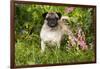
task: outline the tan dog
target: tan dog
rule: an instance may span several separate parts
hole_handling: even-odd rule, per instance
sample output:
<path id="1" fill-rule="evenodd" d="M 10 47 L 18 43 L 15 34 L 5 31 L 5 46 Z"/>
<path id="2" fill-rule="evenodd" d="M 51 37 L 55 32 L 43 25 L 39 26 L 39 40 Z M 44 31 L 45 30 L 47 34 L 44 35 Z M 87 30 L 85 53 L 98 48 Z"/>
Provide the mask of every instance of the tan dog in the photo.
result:
<path id="1" fill-rule="evenodd" d="M 61 17 L 61 14 L 60 13 L 50 12 L 48 13 L 44 13 L 43 16 L 45 18 L 44 23 L 41 30 L 40 34 L 41 42 L 41 52 L 44 52 L 45 50 L 46 44 L 55 45 L 59 48 L 60 48 L 60 44 L 63 36 L 65 33 L 66 30 L 67 32 L 67 27 L 64 22 L 65 19 L 66 21 L 67 17 Z"/>

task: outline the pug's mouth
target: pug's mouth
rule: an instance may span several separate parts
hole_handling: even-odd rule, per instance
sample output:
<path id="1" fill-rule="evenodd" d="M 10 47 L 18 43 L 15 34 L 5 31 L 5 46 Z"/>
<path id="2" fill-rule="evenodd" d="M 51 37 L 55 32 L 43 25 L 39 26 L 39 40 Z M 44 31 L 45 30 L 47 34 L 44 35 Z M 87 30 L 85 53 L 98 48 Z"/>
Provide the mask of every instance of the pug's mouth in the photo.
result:
<path id="1" fill-rule="evenodd" d="M 56 23 L 50 23 L 52 24 L 47 23 L 48 26 L 52 28 L 57 27 L 58 24 Z"/>

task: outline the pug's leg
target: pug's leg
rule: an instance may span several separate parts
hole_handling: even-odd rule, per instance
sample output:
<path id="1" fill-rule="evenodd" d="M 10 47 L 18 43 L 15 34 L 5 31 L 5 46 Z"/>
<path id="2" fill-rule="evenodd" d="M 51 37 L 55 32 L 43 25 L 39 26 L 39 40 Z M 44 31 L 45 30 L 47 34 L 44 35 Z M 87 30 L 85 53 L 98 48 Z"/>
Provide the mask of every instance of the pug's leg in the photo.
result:
<path id="1" fill-rule="evenodd" d="M 60 48 L 60 42 L 57 42 L 57 48 Z"/>
<path id="2" fill-rule="evenodd" d="M 41 52 L 44 52 L 45 50 L 45 45 L 44 41 L 41 41 Z"/>

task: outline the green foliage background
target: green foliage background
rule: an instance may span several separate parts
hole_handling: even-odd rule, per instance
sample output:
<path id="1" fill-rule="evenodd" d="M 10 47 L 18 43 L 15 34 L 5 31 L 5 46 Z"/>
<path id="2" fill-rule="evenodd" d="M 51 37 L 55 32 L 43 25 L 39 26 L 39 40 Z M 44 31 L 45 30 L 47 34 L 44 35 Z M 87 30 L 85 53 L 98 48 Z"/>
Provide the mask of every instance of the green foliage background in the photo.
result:
<path id="1" fill-rule="evenodd" d="M 94 47 L 94 43 L 93 42 L 95 37 L 94 36 L 94 28 L 92 27 L 93 23 L 93 13 L 94 9 L 92 8 L 86 8 L 76 7 L 75 10 L 68 14 L 65 12 L 65 8 L 68 6 L 53 6 L 45 5 L 27 4 L 16 4 L 15 7 L 15 36 L 16 40 L 15 47 L 15 61 L 17 66 L 20 65 L 40 64 L 46 64 L 63 63 L 70 63 L 87 62 L 91 62 L 95 60 L 95 58 L 94 49 L 90 47 Z M 46 12 L 52 12 L 50 11 L 55 12 L 59 12 L 63 15 L 71 17 L 70 18 L 70 20 L 68 24 L 71 28 L 75 35 L 76 33 L 76 29 L 79 27 L 81 27 L 85 33 L 86 37 L 86 41 L 88 45 L 89 49 L 88 50 L 84 52 L 85 51 L 78 50 L 75 48 L 69 49 L 71 50 L 66 49 L 67 45 L 66 40 L 64 44 L 62 44 L 61 49 L 51 48 L 46 48 L 46 52 L 42 54 L 41 55 L 40 49 L 41 51 L 40 44 L 40 36 L 39 36 L 41 28 L 43 24 L 43 19 L 42 14 Z"/>

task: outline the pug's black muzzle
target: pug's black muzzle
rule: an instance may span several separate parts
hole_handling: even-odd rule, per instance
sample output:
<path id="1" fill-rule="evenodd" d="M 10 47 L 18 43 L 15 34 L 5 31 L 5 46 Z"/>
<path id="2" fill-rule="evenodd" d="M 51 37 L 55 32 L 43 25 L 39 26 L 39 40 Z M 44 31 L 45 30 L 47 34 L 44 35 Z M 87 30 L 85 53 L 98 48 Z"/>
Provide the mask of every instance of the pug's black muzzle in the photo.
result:
<path id="1" fill-rule="evenodd" d="M 48 21 L 47 25 L 50 27 L 56 27 L 58 24 L 57 20 L 53 20 L 55 19 Z"/>

